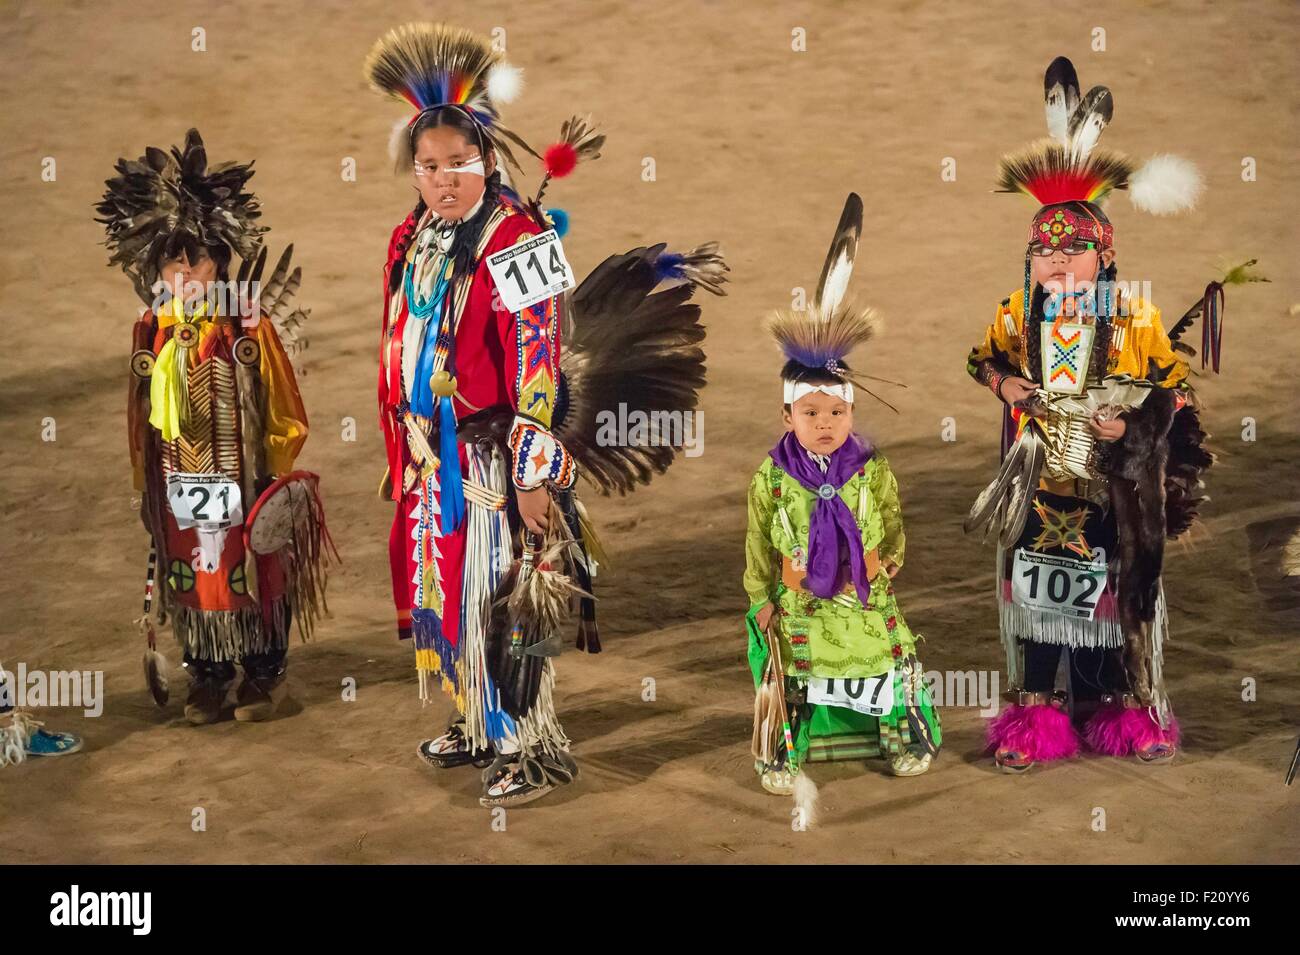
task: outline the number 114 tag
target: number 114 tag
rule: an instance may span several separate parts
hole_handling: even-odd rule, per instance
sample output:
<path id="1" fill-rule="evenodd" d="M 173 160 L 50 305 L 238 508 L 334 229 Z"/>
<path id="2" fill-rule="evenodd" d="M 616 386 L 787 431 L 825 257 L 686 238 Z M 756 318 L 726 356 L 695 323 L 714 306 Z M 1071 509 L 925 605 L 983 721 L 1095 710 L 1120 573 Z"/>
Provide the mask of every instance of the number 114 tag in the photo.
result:
<path id="1" fill-rule="evenodd" d="M 503 307 L 512 312 L 517 312 L 576 285 L 572 270 L 566 259 L 557 233 L 553 229 L 524 240 L 487 258 L 488 267 L 500 294 Z"/>

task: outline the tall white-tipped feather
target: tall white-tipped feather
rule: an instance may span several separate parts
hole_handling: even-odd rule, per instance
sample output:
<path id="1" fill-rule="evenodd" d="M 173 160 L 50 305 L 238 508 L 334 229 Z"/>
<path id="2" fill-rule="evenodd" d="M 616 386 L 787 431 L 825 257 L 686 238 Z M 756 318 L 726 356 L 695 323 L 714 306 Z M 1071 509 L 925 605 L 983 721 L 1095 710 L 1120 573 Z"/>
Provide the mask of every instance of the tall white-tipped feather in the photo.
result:
<path id="1" fill-rule="evenodd" d="M 845 298 L 853 270 L 853 259 L 847 255 L 841 255 L 828 267 L 823 293 L 819 304 L 823 314 L 829 315 L 835 311 Z"/>
<path id="2" fill-rule="evenodd" d="M 1096 145 L 1100 136 L 1113 116 L 1113 96 L 1107 88 L 1096 85 L 1080 101 L 1071 116 L 1067 133 L 1068 147 L 1073 158 L 1077 161 L 1085 160 Z"/>
<path id="3" fill-rule="evenodd" d="M 486 91 L 495 106 L 516 101 L 522 90 L 523 82 L 523 70 L 504 61 L 500 61 L 489 69 L 486 79 Z"/>
<path id="4" fill-rule="evenodd" d="M 804 827 L 811 828 L 816 824 L 819 799 L 819 792 L 815 782 L 802 770 L 795 778 L 793 792 L 795 807 L 799 810 Z"/>
<path id="5" fill-rule="evenodd" d="M 1065 88 L 1062 84 L 1058 83 L 1052 86 L 1045 95 L 1045 108 L 1047 127 L 1050 136 L 1062 145 L 1066 144 L 1070 111 L 1066 104 L 1066 93 Z"/>
<path id="6" fill-rule="evenodd" d="M 1157 216 L 1171 215 L 1190 210 L 1195 206 L 1203 189 L 1203 179 L 1197 167 L 1187 159 L 1171 154 L 1155 155 L 1131 177 L 1128 190 L 1130 199 L 1135 208 Z"/>
<path id="7" fill-rule="evenodd" d="M 1044 78 L 1044 93 L 1046 120 L 1049 135 L 1063 146 L 1068 144 L 1069 121 L 1080 99 L 1077 74 L 1069 59 L 1062 56 L 1055 59 L 1046 70 Z"/>

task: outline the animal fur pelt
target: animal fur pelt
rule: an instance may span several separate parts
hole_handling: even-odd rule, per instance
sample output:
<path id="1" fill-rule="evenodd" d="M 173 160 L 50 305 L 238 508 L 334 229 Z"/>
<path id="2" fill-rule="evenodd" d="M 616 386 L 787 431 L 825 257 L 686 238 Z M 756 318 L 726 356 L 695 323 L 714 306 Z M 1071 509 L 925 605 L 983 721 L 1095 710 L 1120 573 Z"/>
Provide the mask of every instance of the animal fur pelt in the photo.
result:
<path id="1" fill-rule="evenodd" d="M 1136 622 L 1153 620 L 1158 582 L 1161 574 L 1166 527 L 1165 506 L 1165 478 L 1169 452 L 1168 437 L 1175 411 L 1175 393 L 1169 389 L 1154 389 L 1140 408 L 1125 415 L 1126 431 L 1123 439 L 1115 444 L 1107 463 L 1111 505 L 1115 513 L 1120 544 L 1120 567 L 1119 600 L 1122 616 L 1126 611 Z"/>
<path id="2" fill-rule="evenodd" d="M 584 594 L 563 571 L 565 551 L 573 545 L 571 540 L 563 539 L 544 545 L 526 534 L 524 556 L 514 561 L 493 595 L 489 622 L 485 639 L 485 651 L 488 668 L 499 691 L 502 707 L 515 719 L 525 718 L 532 712 L 540 694 L 547 657 L 557 655 L 562 648 L 559 632 L 575 596 Z"/>
<path id="3" fill-rule="evenodd" d="M 1112 447 L 1106 465 L 1109 478 L 1109 497 L 1117 525 L 1120 555 L 1118 599 L 1120 621 L 1125 635 L 1125 661 L 1134 694 L 1146 705 L 1153 702 L 1152 629 L 1155 619 L 1166 537 L 1174 538 L 1186 531 L 1197 516 L 1197 509 L 1204 500 L 1202 474 L 1213 464 L 1213 455 L 1203 447 L 1204 434 L 1194 405 L 1177 406 L 1178 395 L 1173 389 L 1154 389 L 1140 409 L 1126 414 L 1126 436 Z"/>
<path id="4" fill-rule="evenodd" d="M 1203 446 L 1207 436 L 1201 428 L 1198 409 L 1189 403 L 1175 413 L 1168 435 L 1169 454 L 1166 466 L 1165 482 L 1166 500 L 1165 506 L 1166 534 L 1169 539 L 1176 539 L 1188 530 L 1198 519 L 1200 506 L 1210 498 L 1204 492 L 1203 474 L 1215 463 L 1215 455 Z"/>

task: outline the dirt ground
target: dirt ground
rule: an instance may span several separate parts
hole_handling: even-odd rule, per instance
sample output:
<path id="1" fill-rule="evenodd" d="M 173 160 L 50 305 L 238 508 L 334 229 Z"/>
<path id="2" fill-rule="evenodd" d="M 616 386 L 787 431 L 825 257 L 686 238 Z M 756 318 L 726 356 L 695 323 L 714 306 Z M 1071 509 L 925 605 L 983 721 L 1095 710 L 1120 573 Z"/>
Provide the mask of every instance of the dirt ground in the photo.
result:
<path id="1" fill-rule="evenodd" d="M 683 246 L 718 238 L 734 270 L 727 299 L 705 297 L 710 383 L 703 398 L 705 450 L 628 499 L 588 499 L 614 562 L 599 583 L 605 654 L 560 657 L 559 709 L 584 772 L 579 783 L 508 815 L 505 831 L 494 831 L 471 769 L 436 774 L 414 758 L 416 741 L 442 725 L 449 705 L 419 706 L 411 650 L 393 637 L 385 548 L 392 509 L 374 493 L 384 466 L 373 395 L 382 259 L 389 233 L 414 201 L 385 154 L 389 126 L 403 111 L 369 91 L 359 73 L 366 50 L 386 28 L 431 15 L 429 3 L 357 2 L 179 4 L 136 2 L 8 3 L 0 29 L 3 320 L 0 658 L 9 668 L 104 670 L 104 715 L 42 710 L 51 727 L 85 735 L 84 753 L 0 770 L 0 856 L 20 862 L 1300 862 L 1300 788 L 1282 785 L 1300 722 L 1299 583 L 1282 570 L 1300 524 L 1300 432 L 1293 410 L 1300 337 L 1297 278 L 1297 6 L 1291 2 L 1094 4 L 1061 9 L 1028 2 L 950 3 L 445 3 L 436 14 L 482 32 L 500 26 L 528 85 L 505 116 L 520 133 L 543 145 L 571 112 L 591 112 L 610 134 L 604 157 L 550 192 L 573 219 L 566 249 L 580 275 L 609 253 L 660 240 Z M 752 691 L 744 659 L 742 553 L 745 484 L 779 432 L 778 356 L 758 330 L 763 315 L 813 283 L 847 191 L 863 195 L 867 222 L 853 288 L 885 315 L 885 331 L 856 365 L 909 384 L 888 394 L 900 414 L 863 402 L 856 423 L 884 449 L 900 479 L 910 544 L 897 592 L 931 670 L 999 670 L 991 552 L 960 534 L 962 515 L 996 464 L 997 404 L 964 375 L 964 356 L 1020 275 L 1027 201 L 990 193 L 997 155 L 1042 134 L 1041 71 L 1057 53 L 1072 57 L 1085 85 L 1108 84 L 1118 103 L 1106 143 L 1140 158 L 1168 149 L 1196 160 L 1209 188 L 1194 215 L 1157 221 L 1114 199 L 1121 277 L 1148 279 L 1169 324 L 1227 264 L 1257 255 L 1273 284 L 1228 290 L 1223 376 L 1197 379 L 1220 457 L 1204 526 L 1192 544 L 1170 548 L 1166 579 L 1174 633 L 1165 670 L 1187 740 L 1175 765 L 1157 768 L 1092 757 L 1006 778 L 981 754 L 982 720 L 973 706 L 943 709 L 946 749 L 928 776 L 893 780 L 878 765 L 821 767 L 823 824 L 794 833 L 786 803 L 761 792 L 749 766 Z M 215 160 L 252 158 L 273 250 L 292 240 L 305 273 L 301 300 L 313 309 L 303 390 L 314 430 L 299 464 L 322 474 L 331 529 L 345 560 L 330 581 L 331 618 L 291 654 L 292 705 L 270 724 L 191 728 L 180 719 L 181 675 L 165 712 L 145 695 L 136 630 L 147 541 L 134 513 L 123 423 L 134 293 L 107 261 L 91 210 L 117 157 L 180 141 L 195 124 Z M 57 180 L 42 181 L 42 158 L 57 159 Z M 205 28 L 207 52 L 190 51 L 194 28 Z M 356 702 L 340 699 L 346 677 L 359 683 Z M 194 808 L 206 809 L 207 831 L 191 831 Z M 790 49 L 795 28 L 806 29 L 806 53 Z M 1244 158 L 1256 160 L 1257 181 L 1242 181 Z M 956 160 L 956 181 L 940 177 L 945 156 Z M 40 439 L 45 418 L 55 419 L 57 441 Z M 339 174 L 347 156 L 356 159 L 355 183 Z M 655 159 L 656 180 L 642 181 L 643 158 Z"/>

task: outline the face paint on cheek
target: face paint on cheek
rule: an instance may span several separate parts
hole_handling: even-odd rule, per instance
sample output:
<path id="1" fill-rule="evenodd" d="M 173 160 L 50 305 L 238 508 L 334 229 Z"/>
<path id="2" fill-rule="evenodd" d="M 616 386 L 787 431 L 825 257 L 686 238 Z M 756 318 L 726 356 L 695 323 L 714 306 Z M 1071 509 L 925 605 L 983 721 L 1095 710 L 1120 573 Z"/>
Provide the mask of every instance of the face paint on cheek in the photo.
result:
<path id="1" fill-rule="evenodd" d="M 480 158 L 469 163 L 463 166 L 457 167 L 451 171 L 457 174 L 470 175 L 481 177 L 486 177 L 484 161 Z"/>

